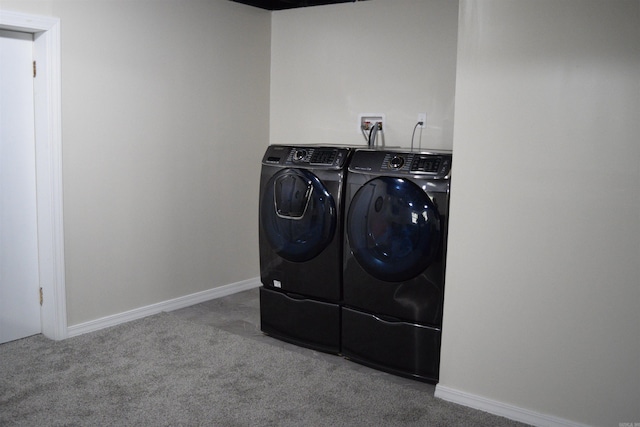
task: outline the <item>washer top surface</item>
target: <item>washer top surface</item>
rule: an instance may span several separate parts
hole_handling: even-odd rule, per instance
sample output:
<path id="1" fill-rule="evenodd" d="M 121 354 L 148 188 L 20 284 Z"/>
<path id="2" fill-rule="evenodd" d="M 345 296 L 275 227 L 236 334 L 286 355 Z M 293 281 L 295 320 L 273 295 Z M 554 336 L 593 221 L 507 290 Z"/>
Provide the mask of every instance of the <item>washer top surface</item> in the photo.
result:
<path id="1" fill-rule="evenodd" d="M 317 146 L 299 146 L 277 145 L 272 145 L 267 148 L 262 161 L 263 165 L 267 165 L 285 167 L 297 167 L 313 169 L 342 169 L 346 166 L 349 154 L 352 150 L 347 147 Z"/>
<path id="2" fill-rule="evenodd" d="M 417 152 L 362 150 L 356 150 L 349 165 L 349 171 L 353 172 L 377 174 L 406 176 L 410 175 L 428 179 L 449 179 L 451 171 L 452 156 L 451 152 Z"/>

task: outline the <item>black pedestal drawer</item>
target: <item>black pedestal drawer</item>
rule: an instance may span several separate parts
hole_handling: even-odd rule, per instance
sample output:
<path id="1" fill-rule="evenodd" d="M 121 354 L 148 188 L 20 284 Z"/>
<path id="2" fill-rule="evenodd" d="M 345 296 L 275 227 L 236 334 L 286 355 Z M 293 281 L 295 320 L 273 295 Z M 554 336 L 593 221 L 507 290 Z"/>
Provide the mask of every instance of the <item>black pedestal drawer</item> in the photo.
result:
<path id="1" fill-rule="evenodd" d="M 342 353 L 346 358 L 377 369 L 431 383 L 437 383 L 439 374 L 440 347 L 441 335 L 440 329 L 426 326 L 380 318 L 371 314 L 343 307 L 342 312 Z"/>
<path id="2" fill-rule="evenodd" d="M 287 342 L 325 352 L 337 354 L 340 352 L 340 305 L 315 300 L 295 295 L 268 289 L 263 286 L 260 290 L 260 309 L 261 329 L 264 333 Z"/>

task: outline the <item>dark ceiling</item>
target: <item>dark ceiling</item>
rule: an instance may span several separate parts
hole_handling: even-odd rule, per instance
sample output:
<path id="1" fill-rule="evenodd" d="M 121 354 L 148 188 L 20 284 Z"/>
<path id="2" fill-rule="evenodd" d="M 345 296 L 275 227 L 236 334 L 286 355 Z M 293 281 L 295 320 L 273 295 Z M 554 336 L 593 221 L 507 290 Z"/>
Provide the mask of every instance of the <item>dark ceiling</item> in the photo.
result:
<path id="1" fill-rule="evenodd" d="M 269 10 L 279 10 L 303 7 L 324 5 L 340 3 L 346 3 L 358 1 L 365 1 L 363 0 L 230 0 L 236 2 Z"/>

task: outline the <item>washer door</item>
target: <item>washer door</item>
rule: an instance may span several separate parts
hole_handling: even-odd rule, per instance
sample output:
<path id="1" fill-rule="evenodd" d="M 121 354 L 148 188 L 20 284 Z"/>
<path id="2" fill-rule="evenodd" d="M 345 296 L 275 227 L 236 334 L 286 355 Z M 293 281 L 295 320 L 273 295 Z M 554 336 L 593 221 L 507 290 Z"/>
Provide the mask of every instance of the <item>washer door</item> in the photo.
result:
<path id="1" fill-rule="evenodd" d="M 367 182 L 356 192 L 350 204 L 347 221 L 347 233 L 351 249 L 356 259 L 365 271 L 376 278 L 390 282 L 400 282 L 414 278 L 426 269 L 435 259 L 440 242 L 440 219 L 436 207 L 426 193 L 417 185 L 407 179 L 387 177 L 378 177 Z"/>
<path id="2" fill-rule="evenodd" d="M 326 248 L 333 238 L 337 223 L 335 203 L 332 197 L 320 180 L 312 173 L 304 169 L 294 169 L 288 168 L 280 171 L 272 176 L 266 185 L 260 207 L 260 216 L 261 226 L 269 243 L 275 252 L 284 259 L 295 262 L 302 262 L 307 261 L 315 257 Z"/>

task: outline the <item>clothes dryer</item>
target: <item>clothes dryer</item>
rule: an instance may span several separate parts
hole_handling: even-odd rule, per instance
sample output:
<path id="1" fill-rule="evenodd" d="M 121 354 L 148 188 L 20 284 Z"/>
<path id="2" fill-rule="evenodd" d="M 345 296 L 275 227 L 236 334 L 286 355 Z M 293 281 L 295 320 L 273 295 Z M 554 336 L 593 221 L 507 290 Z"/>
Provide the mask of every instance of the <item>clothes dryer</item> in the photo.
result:
<path id="1" fill-rule="evenodd" d="M 326 352 L 336 353 L 340 352 L 340 301 L 342 296 L 343 202 L 344 179 L 351 149 L 325 146 L 295 146 L 273 145 L 268 147 L 262 161 L 259 210 L 259 241 L 261 286 L 260 293 L 261 327 L 263 332 L 280 339 Z"/>
<path id="2" fill-rule="evenodd" d="M 448 213 L 452 156 L 448 153 L 356 150 L 350 163 L 345 192 L 345 207 L 346 211 L 342 321 L 342 354 L 349 359 L 396 374 L 434 383 L 438 380 L 444 287 Z"/>

